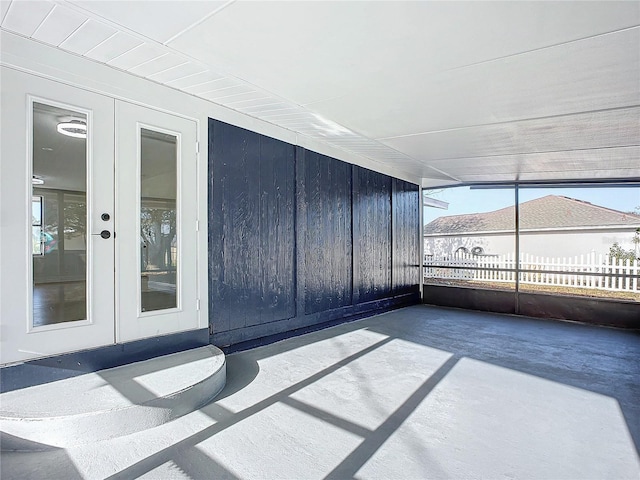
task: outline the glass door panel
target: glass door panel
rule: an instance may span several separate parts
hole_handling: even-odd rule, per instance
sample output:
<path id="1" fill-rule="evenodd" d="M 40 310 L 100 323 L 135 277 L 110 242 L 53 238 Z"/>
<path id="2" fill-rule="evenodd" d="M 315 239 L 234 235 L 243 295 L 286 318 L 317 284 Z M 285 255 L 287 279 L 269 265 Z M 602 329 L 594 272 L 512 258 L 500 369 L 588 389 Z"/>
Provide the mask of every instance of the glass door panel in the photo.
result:
<path id="1" fill-rule="evenodd" d="M 82 320 L 87 319 L 87 280 L 86 275 L 87 231 L 87 117 L 84 113 L 33 101 L 32 164 L 32 216 L 33 312 L 32 327 Z"/>
<path id="2" fill-rule="evenodd" d="M 141 263 L 141 311 L 144 312 L 174 308 L 178 307 L 177 288 L 178 254 L 177 222 L 178 218 L 177 199 L 177 136 L 142 128 L 140 129 L 141 185 L 140 211 Z"/>

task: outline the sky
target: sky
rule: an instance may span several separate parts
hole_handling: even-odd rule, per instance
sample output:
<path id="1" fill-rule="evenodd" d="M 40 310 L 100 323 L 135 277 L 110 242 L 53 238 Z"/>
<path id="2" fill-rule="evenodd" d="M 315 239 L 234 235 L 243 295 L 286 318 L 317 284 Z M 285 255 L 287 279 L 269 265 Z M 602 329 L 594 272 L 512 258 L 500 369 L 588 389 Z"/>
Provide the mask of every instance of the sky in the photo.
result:
<path id="1" fill-rule="evenodd" d="M 510 206 L 514 203 L 514 188 L 496 189 L 472 189 L 468 187 L 456 187 L 443 190 L 427 195 L 433 198 L 450 203 L 447 210 L 428 207 L 424 207 L 424 223 L 426 224 L 438 217 L 463 214 L 487 212 Z M 593 204 L 602 206 L 625 212 L 633 212 L 636 207 L 640 207 L 640 185 L 631 187 L 584 188 L 530 188 L 520 187 L 519 191 L 520 203 L 549 195 L 561 195 L 589 202 Z"/>

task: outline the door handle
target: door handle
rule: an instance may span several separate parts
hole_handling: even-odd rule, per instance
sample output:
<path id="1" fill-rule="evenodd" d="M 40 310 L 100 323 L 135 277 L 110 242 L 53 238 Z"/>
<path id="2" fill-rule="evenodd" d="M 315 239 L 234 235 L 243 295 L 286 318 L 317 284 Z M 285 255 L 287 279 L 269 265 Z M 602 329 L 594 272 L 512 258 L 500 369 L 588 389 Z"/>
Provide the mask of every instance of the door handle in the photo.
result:
<path id="1" fill-rule="evenodd" d="M 93 234 L 91 235 L 97 235 L 102 236 L 100 237 L 104 239 L 108 239 L 111 237 L 111 233 L 107 230 L 103 230 L 99 233 Z"/>

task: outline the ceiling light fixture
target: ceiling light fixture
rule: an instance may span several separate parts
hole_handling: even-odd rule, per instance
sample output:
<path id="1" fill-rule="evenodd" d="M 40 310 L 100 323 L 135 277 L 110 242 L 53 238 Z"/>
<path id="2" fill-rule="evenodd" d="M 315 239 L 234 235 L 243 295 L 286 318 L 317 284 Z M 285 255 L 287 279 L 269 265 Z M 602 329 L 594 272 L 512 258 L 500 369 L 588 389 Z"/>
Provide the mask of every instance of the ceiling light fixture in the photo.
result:
<path id="1" fill-rule="evenodd" d="M 76 138 L 86 138 L 87 134 L 87 128 L 86 124 L 73 122 L 67 122 L 63 123 L 59 123 L 57 126 L 57 131 L 62 134 L 68 136 Z"/>
<path id="2" fill-rule="evenodd" d="M 86 122 L 83 118 L 67 116 L 68 117 L 59 117 L 60 123 L 57 124 L 57 131 L 62 134 L 68 136 L 76 138 L 87 138 L 87 127 Z"/>

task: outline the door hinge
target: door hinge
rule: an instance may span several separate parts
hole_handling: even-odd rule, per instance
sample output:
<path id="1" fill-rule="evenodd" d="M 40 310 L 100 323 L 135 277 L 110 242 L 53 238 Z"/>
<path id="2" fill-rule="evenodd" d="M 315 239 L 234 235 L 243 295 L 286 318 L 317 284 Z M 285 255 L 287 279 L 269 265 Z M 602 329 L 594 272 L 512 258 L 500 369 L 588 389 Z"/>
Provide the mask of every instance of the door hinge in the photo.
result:
<path id="1" fill-rule="evenodd" d="M 196 220 L 196 229 L 195 229 L 197 233 L 199 230 L 199 220 Z"/>
<path id="2" fill-rule="evenodd" d="M 199 311 L 200 309 L 200 299 L 197 299 L 196 302 L 196 310 Z"/>
<path id="3" fill-rule="evenodd" d="M 213 328 L 212 324 L 209 324 L 209 335 L 213 335 Z"/>
<path id="4" fill-rule="evenodd" d="M 195 145 L 196 153 L 200 153 L 199 144 L 198 140 Z"/>

